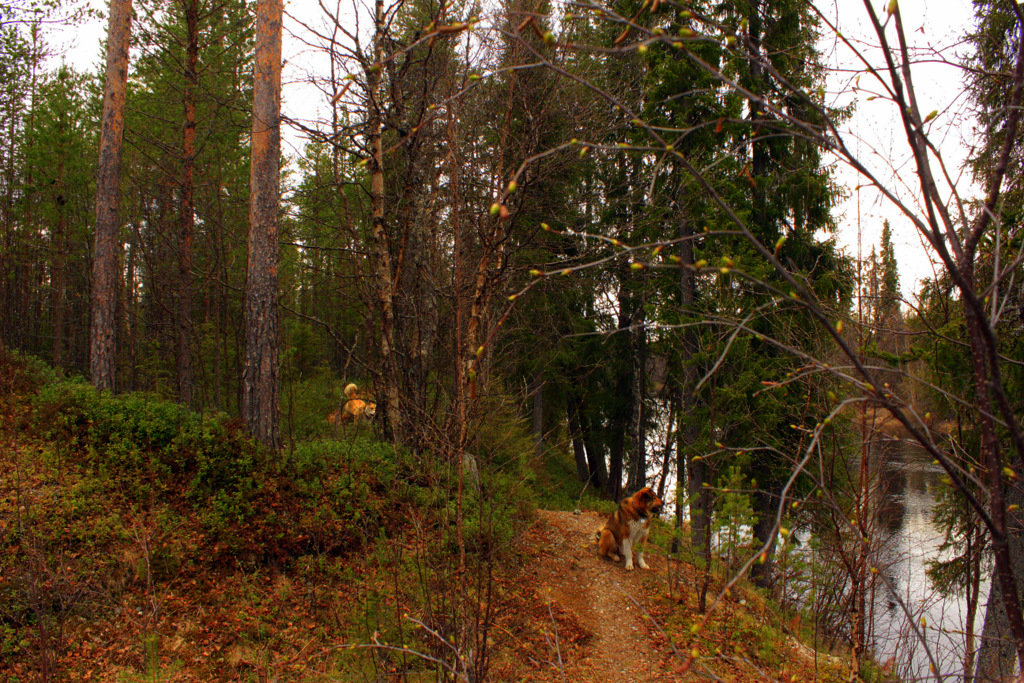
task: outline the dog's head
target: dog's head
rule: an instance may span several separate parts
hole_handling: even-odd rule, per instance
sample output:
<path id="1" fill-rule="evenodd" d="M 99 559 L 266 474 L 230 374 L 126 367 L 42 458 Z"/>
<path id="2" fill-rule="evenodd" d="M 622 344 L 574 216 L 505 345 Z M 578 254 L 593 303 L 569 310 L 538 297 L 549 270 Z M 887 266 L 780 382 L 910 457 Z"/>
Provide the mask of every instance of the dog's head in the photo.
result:
<path id="1" fill-rule="evenodd" d="M 372 419 L 375 417 L 376 409 L 376 402 L 367 402 L 364 409 L 364 416 L 368 419 Z"/>
<path id="2" fill-rule="evenodd" d="M 659 499 L 651 487 L 644 487 L 632 496 L 632 504 L 637 513 L 644 517 L 651 515 L 657 515 L 661 510 L 663 506 L 663 501 Z"/>

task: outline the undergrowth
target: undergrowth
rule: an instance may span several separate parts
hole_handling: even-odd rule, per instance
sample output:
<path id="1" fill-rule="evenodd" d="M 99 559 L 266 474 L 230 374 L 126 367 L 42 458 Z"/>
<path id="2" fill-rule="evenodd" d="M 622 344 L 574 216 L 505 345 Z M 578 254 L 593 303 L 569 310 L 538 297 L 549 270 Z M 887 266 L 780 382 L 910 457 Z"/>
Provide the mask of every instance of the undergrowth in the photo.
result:
<path id="1" fill-rule="evenodd" d="M 523 562 L 542 556 L 518 543 L 535 507 L 611 510 L 614 505 L 578 483 L 572 461 L 554 441 L 539 453 L 517 411 L 497 398 L 484 398 L 460 463 L 429 452 L 400 451 L 378 440 L 371 425 L 336 431 L 324 421 L 339 385 L 318 374 L 302 380 L 288 409 L 293 440 L 277 455 L 259 450 L 237 422 L 221 415 L 205 416 L 147 394 L 110 395 L 0 348 L 0 678 L 6 681 L 101 680 L 442 680 L 454 675 L 486 681 L 492 643 L 536 637 L 522 648 L 542 647 L 550 606 L 539 613 Z M 808 655 L 789 643 L 801 625 L 774 612 L 758 594 L 743 586 L 704 623 L 695 606 L 698 571 L 684 553 L 669 561 L 668 586 L 658 587 L 663 609 L 656 616 L 683 652 L 675 667 L 689 655 L 750 681 L 750 664 L 788 675 L 797 671 L 787 657 Z M 799 666 L 831 681 L 845 670 L 839 660 L 826 656 Z M 658 523 L 653 538 L 666 556 L 673 531 Z M 722 585 L 720 567 L 712 567 L 712 593 Z"/>
<path id="2" fill-rule="evenodd" d="M 81 677 L 91 661 L 106 661 L 120 680 L 142 680 L 187 671 L 203 680 L 243 677 L 290 679 L 289 668 L 319 666 L 323 673 L 432 670 L 427 657 L 389 655 L 385 650 L 346 647 L 385 638 L 427 656 L 450 656 L 453 643 L 467 650 L 485 634 L 455 632 L 487 594 L 493 564 L 508 551 L 533 506 L 531 469 L 523 466 L 507 424 L 478 430 L 464 477 L 461 526 L 456 521 L 457 468 L 429 453 L 410 453 L 379 442 L 370 428 L 337 433 L 327 425 L 319 402 L 316 417 L 292 416 L 303 437 L 277 455 L 259 450 L 237 422 L 222 415 L 205 416 L 151 395 L 99 393 L 82 380 L 65 377 L 39 362 L 0 349 L 0 436 L 5 442 L 0 471 L 0 670 L 5 680 L 57 680 L 75 669 Z M 460 580 L 452 561 L 461 540 L 468 557 Z M 302 639 L 308 644 L 283 659 L 276 654 Z"/>

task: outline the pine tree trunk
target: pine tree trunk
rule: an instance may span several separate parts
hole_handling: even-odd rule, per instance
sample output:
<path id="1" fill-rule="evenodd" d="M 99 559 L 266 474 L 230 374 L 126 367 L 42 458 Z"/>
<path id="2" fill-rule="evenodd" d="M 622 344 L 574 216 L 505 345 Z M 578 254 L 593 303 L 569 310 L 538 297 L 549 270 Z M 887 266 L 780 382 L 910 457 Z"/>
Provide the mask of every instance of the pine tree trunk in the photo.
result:
<path id="1" fill-rule="evenodd" d="M 629 333 L 631 366 L 630 371 L 630 387 L 631 409 L 629 434 L 631 439 L 628 482 L 628 492 L 632 493 L 647 485 L 646 435 L 644 401 L 646 393 L 646 330 L 642 299 L 637 297 L 631 319 L 631 324 Z"/>
<path id="2" fill-rule="evenodd" d="M 139 300 L 137 294 L 136 280 L 137 262 L 139 247 L 137 243 L 138 230 L 130 229 L 126 245 L 125 263 L 126 283 L 125 287 L 126 299 L 125 321 L 126 325 L 126 359 L 129 370 L 127 382 L 130 389 L 138 386 L 138 364 L 137 360 L 139 347 Z"/>
<path id="3" fill-rule="evenodd" d="M 619 306 L 617 326 L 618 333 L 612 340 L 615 357 L 621 360 L 616 365 L 616 401 L 611 411 L 610 426 L 613 435 L 610 448 L 609 477 L 606 487 L 606 494 L 612 499 L 618 501 L 623 494 L 632 494 L 627 488 L 635 486 L 635 464 L 633 453 L 636 443 L 635 419 L 636 397 L 633 325 L 635 312 L 634 295 L 627 281 L 630 273 L 627 267 L 620 274 L 620 283 L 618 292 Z"/>
<path id="4" fill-rule="evenodd" d="M 581 436 L 585 448 L 591 483 L 600 491 L 605 489 L 609 476 L 603 450 L 599 440 L 593 430 L 591 421 L 586 411 L 586 405 L 577 397 L 578 414 Z"/>
<path id="5" fill-rule="evenodd" d="M 116 337 L 120 271 L 120 246 L 118 216 L 120 172 L 132 7 L 132 0 L 110 0 L 105 89 L 103 101 L 96 193 L 96 221 L 92 275 L 90 341 L 90 365 L 91 381 L 97 389 L 116 391 Z"/>
<path id="6" fill-rule="evenodd" d="M 710 537 L 710 525 L 712 509 L 712 500 L 708 468 L 706 462 L 702 456 L 691 451 L 690 456 L 687 460 L 686 475 L 687 491 L 690 510 L 691 534 L 691 543 L 694 548 L 703 548 Z"/>
<path id="7" fill-rule="evenodd" d="M 671 459 L 673 447 L 673 442 L 677 442 L 675 420 L 678 412 L 678 400 L 676 394 L 670 398 L 668 412 L 669 417 L 666 429 L 661 469 L 660 475 L 658 480 L 657 495 L 661 500 L 665 501 L 668 474 L 672 463 Z M 677 511 L 680 506 L 677 505 Z"/>
<path id="8" fill-rule="evenodd" d="M 1017 649 L 1006 608 L 1003 586 L 997 573 L 993 571 L 980 641 L 976 655 L 975 680 L 979 683 L 1000 683 L 1011 679 L 1018 670 Z M 1012 573 L 1019 594 L 1024 594 L 1024 568 L 1022 561 L 1024 557 L 1024 495 L 1019 486 L 1007 486 L 1006 491 L 1006 507 L 1013 511 L 1006 514 L 1006 542 Z"/>
<path id="9" fill-rule="evenodd" d="M 1017 8 L 1016 54 L 1000 149 L 987 180 L 986 199 L 971 230 L 967 232 L 959 265 L 963 279 L 961 300 L 971 349 L 970 359 L 974 377 L 975 400 L 979 406 L 983 463 L 987 480 L 991 521 L 990 540 L 994 562 L 992 584 L 977 667 L 980 680 L 988 680 L 999 671 L 1024 671 L 1024 610 L 1020 601 L 1024 592 L 1024 514 L 1019 507 L 1024 501 L 1024 495 L 1015 481 L 1004 484 L 1003 467 L 1005 463 L 991 413 L 1002 414 L 1005 424 L 999 429 L 1008 432 L 1015 451 L 1009 460 L 1011 469 L 1017 472 L 1024 470 L 1024 456 L 1019 422 L 1002 390 L 999 353 L 991 333 L 991 322 L 980 310 L 978 281 L 975 269 L 980 244 L 989 231 L 990 223 L 997 219 L 1003 183 L 1014 158 L 1013 147 L 1019 145 L 1018 132 L 1021 121 L 1021 106 L 1024 101 L 1024 14 Z M 1011 664 L 1010 648 L 1017 661 Z"/>
<path id="10" fill-rule="evenodd" d="M 255 67 L 253 90 L 252 158 L 250 173 L 250 200 L 245 322 L 246 342 L 242 392 L 242 417 L 250 433 L 261 443 L 272 450 L 278 450 L 280 442 L 278 415 L 279 396 L 277 275 L 278 253 L 278 218 L 280 151 L 280 112 L 282 16 L 282 0 L 257 0 Z"/>
<path id="11" fill-rule="evenodd" d="M 646 354 L 647 350 L 646 317 L 644 307 L 647 279 L 644 270 L 638 271 L 626 270 L 627 286 L 631 291 L 625 301 L 628 306 L 626 317 L 628 321 L 629 360 L 629 388 L 628 395 L 630 415 L 628 432 L 629 446 L 626 493 L 631 494 L 647 485 L 646 435 L 644 402 L 646 394 Z M 644 212 L 644 183 L 640 181 L 641 163 L 635 159 L 632 164 L 627 162 L 630 198 L 628 209 L 628 216 L 633 240 L 643 239 L 639 221 Z"/>
<path id="12" fill-rule="evenodd" d="M 544 382 L 538 377 L 533 382 L 530 388 L 530 392 L 532 399 L 532 407 L 531 430 L 534 446 L 534 454 L 539 460 L 543 455 L 543 451 L 544 445 L 543 441 L 544 427 L 543 421 L 544 407 L 543 398 Z"/>
<path id="13" fill-rule="evenodd" d="M 3 206 L 3 221 L 7 238 L 4 253 L 14 255 L 13 274 L 9 281 L 4 310 L 9 319 L 5 329 L 10 331 L 9 343 L 18 347 L 23 347 L 25 343 L 25 327 L 27 294 L 25 290 L 24 276 L 28 268 L 28 257 L 23 243 L 16 228 L 17 218 L 14 213 L 18 154 L 16 145 L 18 138 L 16 133 L 20 115 L 18 98 L 9 98 L 9 105 L 3 116 L 8 120 L 6 155 L 6 165 L 4 171 L 5 188 Z"/>
<path id="14" fill-rule="evenodd" d="M 764 107 L 758 97 L 749 99 L 750 144 L 751 174 L 753 181 L 750 225 L 755 234 L 769 243 L 774 242 L 778 228 L 768 214 L 767 179 L 769 160 L 768 142 L 762 139 L 762 119 L 766 116 Z M 750 572 L 752 581 L 759 586 L 766 586 L 771 579 L 772 561 L 774 550 L 774 511 L 777 507 L 781 483 L 773 473 L 774 463 L 770 461 L 754 465 L 754 475 L 760 484 L 754 498 L 754 512 L 758 519 L 752 530 L 757 546 L 767 546 L 762 561 L 753 564 Z M 749 11 L 748 53 L 749 76 L 751 87 L 757 96 L 770 90 L 761 63 L 761 43 L 764 30 L 761 19 L 761 2 L 752 2 Z"/>

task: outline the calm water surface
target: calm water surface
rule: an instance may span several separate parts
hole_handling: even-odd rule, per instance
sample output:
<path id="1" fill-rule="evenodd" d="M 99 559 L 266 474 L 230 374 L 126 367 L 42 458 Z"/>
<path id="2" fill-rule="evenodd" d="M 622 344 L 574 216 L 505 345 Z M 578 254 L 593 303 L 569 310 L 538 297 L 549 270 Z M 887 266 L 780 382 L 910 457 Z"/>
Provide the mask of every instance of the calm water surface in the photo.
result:
<path id="1" fill-rule="evenodd" d="M 874 603 L 874 647 L 877 660 L 884 663 L 892 659 L 897 672 L 903 672 L 908 680 L 951 681 L 959 679 L 958 672 L 962 671 L 966 601 L 959 597 L 942 598 L 932 587 L 925 573 L 928 561 L 939 557 L 943 534 L 933 523 L 932 514 L 942 482 L 943 471 L 918 445 L 887 438 L 875 450 L 883 492 L 878 516 L 884 544 L 877 562 L 888 580 L 876 592 Z M 987 581 L 983 581 L 981 602 L 984 606 Z M 913 633 L 911 623 L 917 624 L 918 634 Z M 901 598 L 907 610 L 900 606 L 896 597 Z M 933 674 L 929 664 L 934 664 L 938 672 Z M 980 615 L 976 630 L 980 628 Z"/>

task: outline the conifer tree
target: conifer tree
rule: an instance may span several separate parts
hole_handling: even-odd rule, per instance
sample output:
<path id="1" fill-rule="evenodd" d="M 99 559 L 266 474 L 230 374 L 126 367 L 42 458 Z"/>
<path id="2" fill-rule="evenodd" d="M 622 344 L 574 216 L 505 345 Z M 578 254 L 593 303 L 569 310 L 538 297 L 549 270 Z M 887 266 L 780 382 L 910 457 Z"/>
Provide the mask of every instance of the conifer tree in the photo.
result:
<path id="1" fill-rule="evenodd" d="M 253 90 L 253 118 L 250 178 L 248 259 L 245 298 L 245 359 L 242 377 L 241 414 L 249 432 L 268 449 L 275 450 L 280 446 L 279 415 L 279 363 L 278 272 L 280 180 L 280 160 L 281 66 L 283 3 L 279 0 L 259 0 L 257 4 Z"/>
<path id="2" fill-rule="evenodd" d="M 48 298 L 50 357 L 55 366 L 87 371 L 89 262 L 88 246 L 94 209 L 92 205 L 95 174 L 96 117 L 90 93 L 91 79 L 63 64 L 42 78 L 34 102 L 32 119 L 26 130 L 24 202 L 32 205 L 31 211 L 26 205 L 23 216 L 36 222 L 48 237 L 49 292 L 39 292 Z"/>
<path id="3" fill-rule="evenodd" d="M 236 410 L 240 369 L 236 345 L 242 325 L 237 293 L 244 284 L 244 235 L 247 221 L 245 203 L 248 181 L 248 143 L 251 74 L 247 72 L 251 50 L 251 24 L 245 21 L 244 2 L 196 3 L 191 0 L 140 0 L 135 42 L 140 56 L 133 71 L 126 133 L 131 143 L 126 155 L 125 175 L 133 191 L 125 197 L 124 214 L 130 227 L 128 275 L 138 283 L 126 293 L 132 387 L 159 388 L 186 403 Z"/>
<path id="4" fill-rule="evenodd" d="M 120 168 L 128 69 L 128 54 L 132 13 L 132 0 L 110 0 L 105 80 L 96 194 L 96 224 L 91 296 L 92 300 L 90 348 L 90 366 L 92 382 L 97 388 L 112 391 L 116 389 L 117 368 L 116 343 L 118 326 L 117 305 L 119 291 L 121 247 L 118 214 L 120 194 Z"/>

